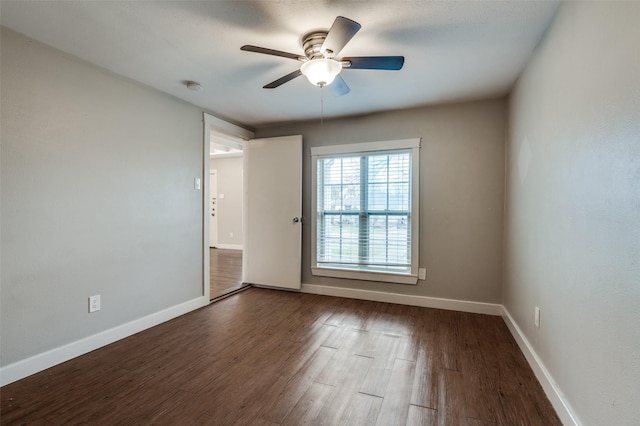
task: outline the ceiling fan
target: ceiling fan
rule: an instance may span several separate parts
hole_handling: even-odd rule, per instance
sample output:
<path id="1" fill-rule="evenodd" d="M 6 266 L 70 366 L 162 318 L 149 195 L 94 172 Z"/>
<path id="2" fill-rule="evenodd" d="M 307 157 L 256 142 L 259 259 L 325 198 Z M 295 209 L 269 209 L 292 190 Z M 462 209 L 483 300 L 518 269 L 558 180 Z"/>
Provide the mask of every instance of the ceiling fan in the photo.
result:
<path id="1" fill-rule="evenodd" d="M 304 49 L 304 56 L 296 54 L 250 45 L 241 46 L 241 50 L 294 59 L 302 62 L 300 68 L 264 86 L 265 89 L 273 89 L 303 74 L 313 84 L 321 87 L 328 86 L 337 97 L 349 93 L 350 89 L 339 74 L 344 69 L 396 70 L 400 70 L 404 63 L 404 56 L 384 56 L 348 57 L 338 58 L 337 56 L 344 47 L 361 28 L 360 24 L 343 16 L 338 16 L 328 31 L 314 31 L 302 36 L 302 45 Z"/>

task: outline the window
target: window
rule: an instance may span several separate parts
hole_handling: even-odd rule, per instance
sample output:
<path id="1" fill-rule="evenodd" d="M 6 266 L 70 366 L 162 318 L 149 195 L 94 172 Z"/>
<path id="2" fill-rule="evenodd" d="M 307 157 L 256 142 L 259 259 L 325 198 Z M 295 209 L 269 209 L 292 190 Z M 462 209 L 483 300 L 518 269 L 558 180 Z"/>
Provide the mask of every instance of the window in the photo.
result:
<path id="1" fill-rule="evenodd" d="M 417 283 L 418 235 L 418 199 L 419 149 L 420 139 L 344 145 L 312 148 L 313 182 L 313 209 L 315 213 L 312 223 L 312 273 L 316 275 L 411 284 Z"/>

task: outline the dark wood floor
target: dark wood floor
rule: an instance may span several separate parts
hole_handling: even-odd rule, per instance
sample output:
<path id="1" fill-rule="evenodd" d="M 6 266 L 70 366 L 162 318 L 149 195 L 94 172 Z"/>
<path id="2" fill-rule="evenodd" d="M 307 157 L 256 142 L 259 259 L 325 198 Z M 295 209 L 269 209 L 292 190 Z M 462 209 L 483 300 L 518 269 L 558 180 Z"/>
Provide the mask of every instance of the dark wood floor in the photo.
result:
<path id="1" fill-rule="evenodd" d="M 501 318 L 490 316 L 252 288 L 214 304 L 1 388 L 1 424 L 80 424 L 103 425 L 140 424 L 190 425 L 195 424 L 230 425 L 338 425 L 554 425 L 561 424 Z"/>
<path id="2" fill-rule="evenodd" d="M 218 249 L 210 248 L 210 299 L 215 299 L 244 287 L 242 280 L 242 250 Z"/>

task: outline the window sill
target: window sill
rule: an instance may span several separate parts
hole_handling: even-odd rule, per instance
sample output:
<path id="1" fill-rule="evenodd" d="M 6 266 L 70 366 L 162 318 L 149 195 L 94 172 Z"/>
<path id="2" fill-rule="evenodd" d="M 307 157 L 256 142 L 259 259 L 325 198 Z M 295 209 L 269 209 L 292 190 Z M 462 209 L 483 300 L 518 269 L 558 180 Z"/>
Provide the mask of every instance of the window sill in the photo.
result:
<path id="1" fill-rule="evenodd" d="M 379 272 L 363 271 L 343 269 L 329 268 L 311 267 L 312 275 L 317 276 L 352 279 L 401 284 L 417 285 L 418 277 L 419 276 L 411 274 L 399 274 Z"/>

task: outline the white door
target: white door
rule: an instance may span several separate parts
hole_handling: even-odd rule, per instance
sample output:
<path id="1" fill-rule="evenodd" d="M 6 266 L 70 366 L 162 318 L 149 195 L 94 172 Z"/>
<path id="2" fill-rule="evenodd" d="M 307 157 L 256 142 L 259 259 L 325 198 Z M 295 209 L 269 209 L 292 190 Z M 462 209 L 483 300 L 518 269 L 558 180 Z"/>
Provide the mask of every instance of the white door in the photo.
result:
<path id="1" fill-rule="evenodd" d="M 300 289 L 301 278 L 302 192 L 302 135 L 250 140 L 245 144 L 244 155 L 245 185 L 245 240 L 243 256 L 244 272 L 243 282 L 252 284 L 291 289 Z"/>
<path id="2" fill-rule="evenodd" d="M 217 170 L 213 168 L 210 172 L 210 182 L 209 189 L 210 187 L 209 201 L 209 216 L 210 223 L 209 230 L 209 243 L 210 247 L 217 247 L 218 238 L 217 240 L 218 229 L 217 222 L 218 224 L 217 198 L 218 194 L 217 181 Z"/>

